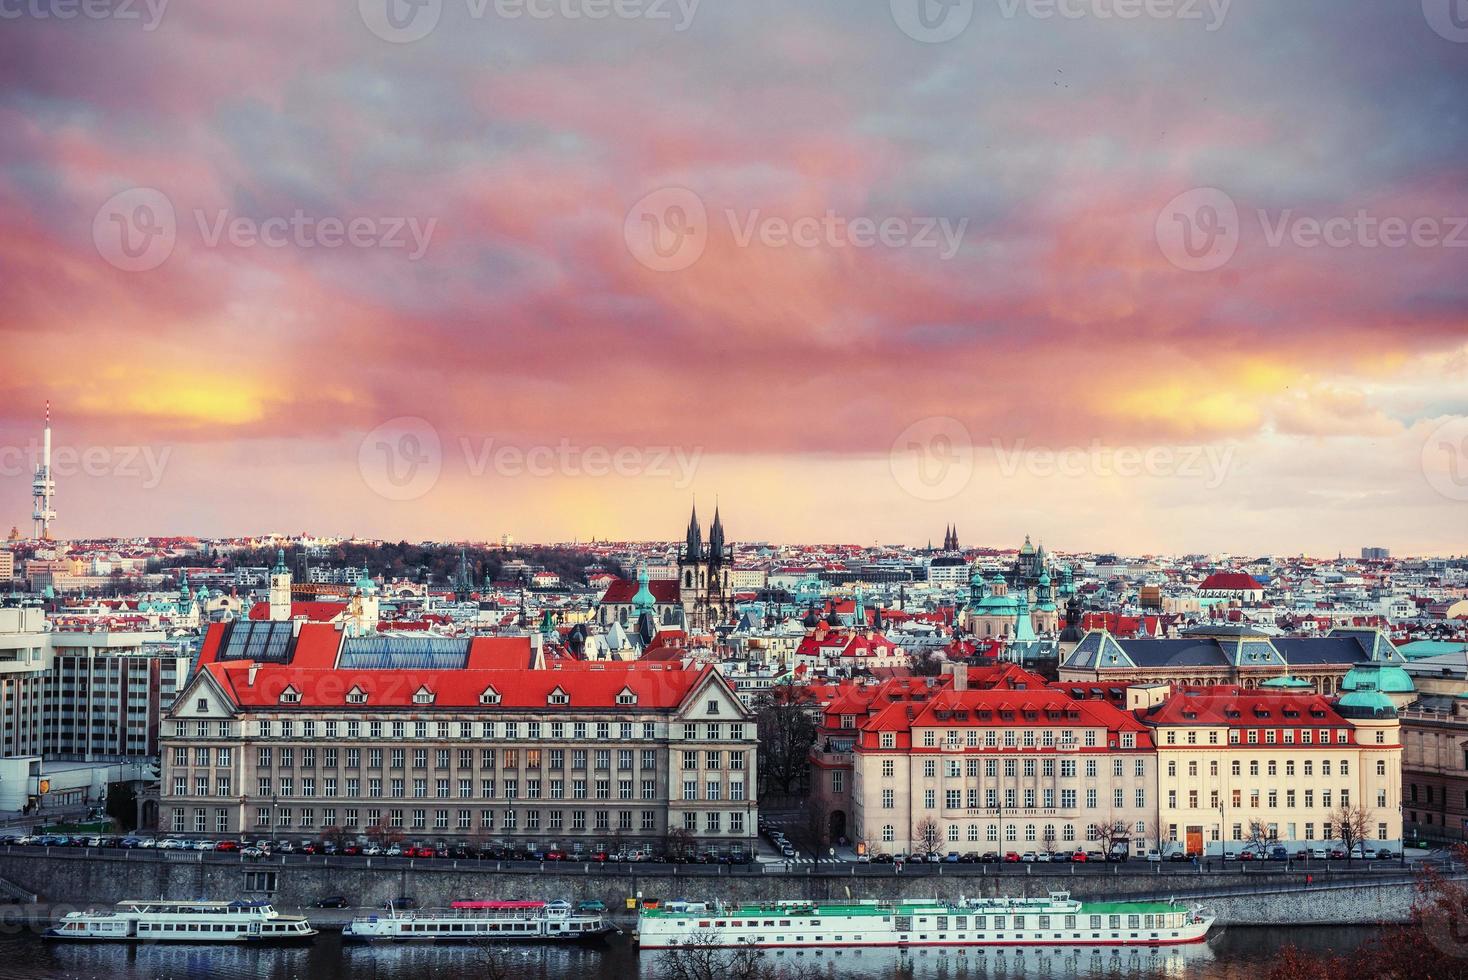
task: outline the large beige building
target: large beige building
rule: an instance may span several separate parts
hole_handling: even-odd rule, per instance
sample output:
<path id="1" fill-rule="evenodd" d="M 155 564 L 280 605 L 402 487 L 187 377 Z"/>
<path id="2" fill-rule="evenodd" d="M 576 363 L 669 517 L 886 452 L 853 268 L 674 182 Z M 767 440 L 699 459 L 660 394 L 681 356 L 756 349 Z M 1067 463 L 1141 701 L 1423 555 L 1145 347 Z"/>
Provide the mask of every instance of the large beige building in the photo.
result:
<path id="1" fill-rule="evenodd" d="M 874 851 L 1001 851 L 1103 849 L 1102 842 L 1135 851 L 1142 846 L 1146 820 L 1155 813 L 1155 759 L 1149 730 L 1132 716 L 1103 701 L 1079 700 L 1039 685 L 969 690 L 967 672 L 959 669 L 947 685 L 930 691 L 913 690 L 852 722 L 851 835 Z"/>
<path id="2" fill-rule="evenodd" d="M 161 830 L 198 835 L 394 836 L 410 840 L 496 840 L 545 847 L 674 847 L 721 853 L 751 852 L 756 829 L 756 731 L 753 717 L 715 669 L 683 670 L 674 665 L 607 665 L 555 660 L 537 668 L 531 638 L 353 637 L 331 624 L 244 621 L 211 626 L 196 673 L 170 713 L 163 737 Z"/>
<path id="3" fill-rule="evenodd" d="M 1355 691 L 1334 701 L 1313 693 L 1270 693 L 1230 686 L 1174 689 L 1157 684 L 1128 689 L 1129 706 L 1153 733 L 1157 771 L 1157 820 L 1162 838 L 1203 857 L 1238 852 L 1265 843 L 1285 845 L 1292 853 L 1301 847 L 1328 846 L 1338 838 L 1334 824 L 1343 806 L 1364 809 L 1368 847 L 1388 845 L 1399 852 L 1402 838 L 1401 798 L 1402 752 L 1396 711 L 1390 700 L 1373 691 Z"/>

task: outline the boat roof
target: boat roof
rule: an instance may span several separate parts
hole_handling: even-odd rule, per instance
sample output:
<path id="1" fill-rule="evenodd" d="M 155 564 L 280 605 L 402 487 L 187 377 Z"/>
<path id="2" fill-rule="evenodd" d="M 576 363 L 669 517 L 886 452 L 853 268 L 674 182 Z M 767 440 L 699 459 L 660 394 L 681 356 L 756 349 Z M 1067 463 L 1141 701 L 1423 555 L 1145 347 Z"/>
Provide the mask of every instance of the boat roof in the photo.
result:
<path id="1" fill-rule="evenodd" d="M 125 899 L 116 904 L 121 905 L 163 905 L 186 906 L 200 908 L 237 909 L 264 908 L 272 907 L 272 903 L 265 901 L 219 901 L 176 899 Z"/>
<path id="2" fill-rule="evenodd" d="M 974 913 L 1007 908 L 1026 912 L 1052 906 L 1056 901 L 1046 897 L 1000 898 L 974 900 L 974 904 L 957 906 L 938 900 L 914 900 L 885 903 L 875 901 L 851 904 L 830 904 L 814 902 L 807 904 L 781 903 L 777 905 L 745 904 L 738 906 L 727 906 L 720 910 L 706 903 L 700 908 L 670 907 L 644 908 L 644 915 L 664 917 L 762 915 L 802 913 L 828 915 L 884 915 L 929 912 L 959 912 Z M 1080 914 L 1139 914 L 1177 912 L 1181 907 L 1165 902 L 1110 902 L 1098 903 L 1080 902 Z M 675 906 L 701 904 L 674 902 Z"/>

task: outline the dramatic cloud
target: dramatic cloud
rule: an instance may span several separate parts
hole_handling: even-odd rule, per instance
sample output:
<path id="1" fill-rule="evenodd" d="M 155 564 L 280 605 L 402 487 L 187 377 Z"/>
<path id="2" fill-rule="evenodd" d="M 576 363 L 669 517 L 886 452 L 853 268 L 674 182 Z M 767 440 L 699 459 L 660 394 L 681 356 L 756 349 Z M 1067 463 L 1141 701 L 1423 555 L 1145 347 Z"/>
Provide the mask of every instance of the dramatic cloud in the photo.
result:
<path id="1" fill-rule="evenodd" d="M 976 2 L 971 23 L 941 42 L 881 4 L 443 0 L 382 16 L 391 0 L 339 4 L 133 5 L 139 17 L 56 17 L 67 5 L 37 0 L 0 30 L 0 445 L 0 514 L 25 524 L 29 478 L 25 457 L 45 399 L 53 402 L 58 441 L 76 449 L 145 447 L 168 460 L 156 482 L 103 470 L 60 479 L 58 533 L 311 530 L 390 535 L 671 536 L 691 493 L 721 494 L 742 538 L 919 541 L 952 519 L 997 544 L 1030 529 L 1060 547 L 1333 551 L 1369 543 L 1416 551 L 1464 551 L 1468 448 L 1439 433 L 1468 410 L 1468 42 L 1437 32 L 1420 5 L 1256 0 L 1155 7 L 1162 15 L 1120 18 L 1115 5 Z M 431 485 L 406 499 L 371 469 L 395 453 L 418 480 L 435 463 Z M 526 469 L 495 455 L 506 448 L 555 460 Z"/>

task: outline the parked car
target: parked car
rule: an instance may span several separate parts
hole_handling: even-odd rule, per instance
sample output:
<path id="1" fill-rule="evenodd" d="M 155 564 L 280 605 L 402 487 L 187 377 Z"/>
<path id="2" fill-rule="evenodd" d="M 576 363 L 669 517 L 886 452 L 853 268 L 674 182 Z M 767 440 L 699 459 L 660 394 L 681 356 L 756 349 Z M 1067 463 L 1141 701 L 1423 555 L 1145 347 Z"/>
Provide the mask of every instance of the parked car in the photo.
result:
<path id="1" fill-rule="evenodd" d="M 1325 860 L 1329 858 L 1329 852 L 1326 848 L 1320 847 L 1310 848 L 1310 856 L 1312 859 Z"/>
<path id="2" fill-rule="evenodd" d="M 891 864 L 895 861 L 893 855 L 883 852 L 879 852 L 871 857 L 873 863 Z"/>
<path id="3" fill-rule="evenodd" d="M 343 909 L 349 907 L 348 900 L 343 896 L 330 896 L 321 899 L 315 903 L 317 908 L 328 909 Z"/>
<path id="4" fill-rule="evenodd" d="M 141 849 L 155 849 L 158 845 L 158 840 L 153 837 L 145 837 L 140 840 L 137 847 Z"/>
<path id="5" fill-rule="evenodd" d="M 400 844 L 394 843 L 388 846 L 385 851 L 385 855 L 395 857 L 404 855 L 404 849 Z"/>
<path id="6" fill-rule="evenodd" d="M 363 849 L 361 845 L 353 843 L 347 845 L 342 848 L 342 854 L 345 856 L 361 856 Z"/>
<path id="7" fill-rule="evenodd" d="M 947 853 L 943 859 L 945 863 L 959 863 L 961 859 L 959 852 L 953 851 Z"/>
<path id="8" fill-rule="evenodd" d="M 142 845 L 142 839 L 134 836 L 123 837 L 119 844 L 120 847 L 126 849 L 134 849 Z"/>
<path id="9" fill-rule="evenodd" d="M 238 842 L 231 840 L 221 840 L 214 845 L 214 850 L 220 852 L 237 852 L 241 849 Z"/>
<path id="10" fill-rule="evenodd" d="M 590 913 L 603 913 L 607 911 L 605 904 L 598 900 L 585 900 L 577 903 L 576 908 L 577 912 Z"/>
<path id="11" fill-rule="evenodd" d="M 1155 863 L 1159 863 L 1163 860 L 1162 853 L 1157 849 L 1148 849 L 1145 856 L 1146 861 Z"/>
<path id="12" fill-rule="evenodd" d="M 1004 854 L 1003 861 L 1006 863 L 1019 863 L 1021 859 L 1018 852 L 1009 851 Z"/>
<path id="13" fill-rule="evenodd" d="M 250 845 L 241 849 L 240 854 L 247 859 L 259 859 L 266 856 L 266 852 L 261 848 L 254 845 Z"/>
<path id="14" fill-rule="evenodd" d="M 1077 850 L 1071 854 L 1071 859 L 1073 863 L 1086 863 L 1089 859 L 1087 852 L 1081 850 Z"/>
<path id="15" fill-rule="evenodd" d="M 1376 860 L 1389 860 L 1394 859 L 1398 856 L 1392 852 L 1390 848 L 1382 848 L 1377 850 L 1375 857 Z"/>
<path id="16" fill-rule="evenodd" d="M 1035 861 L 1039 863 L 1048 863 L 1052 860 L 1050 851 L 1037 851 L 1035 854 Z"/>
<path id="17" fill-rule="evenodd" d="M 1341 848 L 1333 848 L 1330 852 L 1330 859 L 1341 860 L 1346 859 L 1347 855 L 1346 851 Z"/>
<path id="18" fill-rule="evenodd" d="M 1037 859 L 1037 854 L 1033 851 L 1025 851 L 1021 857 L 1021 862 L 1026 863 L 1034 863 Z"/>
<path id="19" fill-rule="evenodd" d="M 1256 856 L 1256 852 L 1252 850 L 1244 850 L 1239 856 L 1239 860 L 1242 862 L 1251 862 L 1255 860 Z"/>
<path id="20" fill-rule="evenodd" d="M 361 849 L 362 855 L 370 857 L 381 856 L 384 852 L 381 846 L 374 844 L 368 844 Z"/>
<path id="21" fill-rule="evenodd" d="M 1274 846 L 1269 853 L 1269 859 L 1276 861 L 1287 861 L 1289 856 L 1287 849 L 1282 846 Z"/>
<path id="22" fill-rule="evenodd" d="M 183 849 L 187 846 L 191 846 L 191 841 L 188 845 L 182 840 L 174 838 L 165 838 L 157 844 L 158 849 Z"/>

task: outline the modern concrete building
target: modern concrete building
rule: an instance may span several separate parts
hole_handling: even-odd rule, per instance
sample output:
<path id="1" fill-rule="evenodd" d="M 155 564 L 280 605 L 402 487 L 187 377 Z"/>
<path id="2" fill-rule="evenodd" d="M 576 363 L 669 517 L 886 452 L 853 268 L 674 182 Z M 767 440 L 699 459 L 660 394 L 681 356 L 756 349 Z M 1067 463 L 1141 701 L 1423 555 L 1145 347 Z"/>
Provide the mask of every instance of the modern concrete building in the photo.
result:
<path id="1" fill-rule="evenodd" d="M 118 762 L 139 763 L 157 756 L 159 723 L 188 674 L 189 657 L 180 644 L 166 640 L 161 632 L 50 631 L 40 607 L 0 607 L 0 759 L 28 760 L 25 765 L 0 768 L 0 811 L 59 805 L 63 800 L 44 800 L 43 784 L 59 789 L 64 782 L 95 787 Z M 103 776 L 79 776 L 73 771 L 62 781 L 41 779 L 42 768 L 57 769 L 64 761 L 70 770 L 89 765 L 104 771 Z M 83 796 L 98 799 L 96 793 L 79 789 Z"/>

